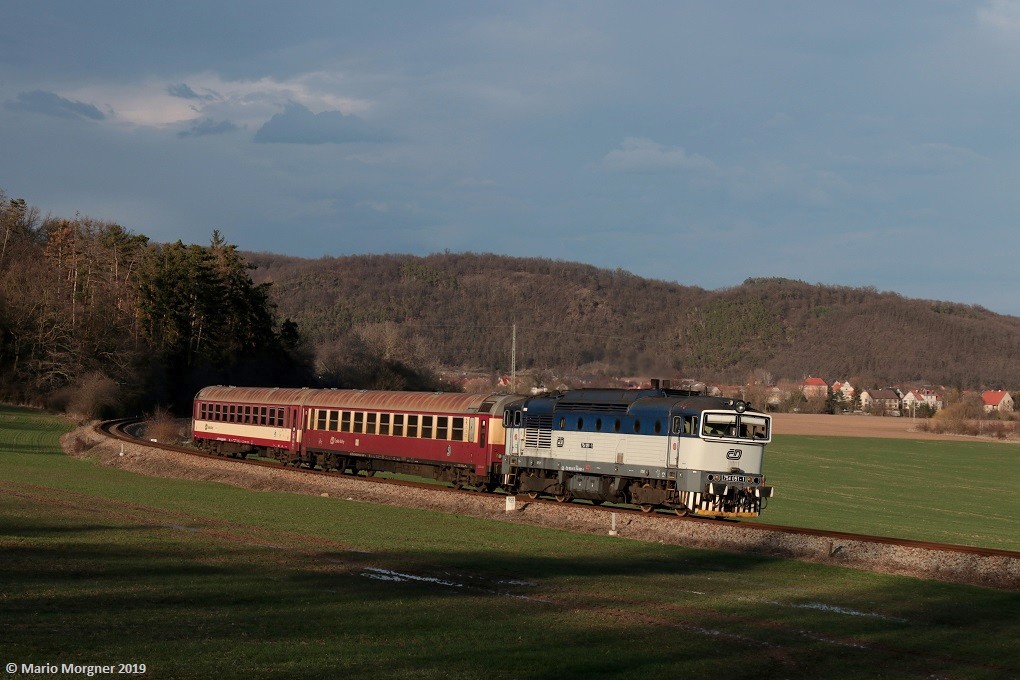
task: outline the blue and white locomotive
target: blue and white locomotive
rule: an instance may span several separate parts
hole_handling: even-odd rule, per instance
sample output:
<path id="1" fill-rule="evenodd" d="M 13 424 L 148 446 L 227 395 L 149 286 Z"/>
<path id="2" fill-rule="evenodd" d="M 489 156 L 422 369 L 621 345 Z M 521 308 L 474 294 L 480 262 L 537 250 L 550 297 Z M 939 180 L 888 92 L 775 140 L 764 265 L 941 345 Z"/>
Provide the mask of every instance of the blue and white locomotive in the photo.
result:
<path id="1" fill-rule="evenodd" d="M 504 413 L 506 448 L 502 463 L 504 487 L 511 491 L 537 497 L 541 494 L 552 495 L 557 500 L 586 499 L 598 504 L 605 502 L 631 503 L 648 512 L 656 508 L 673 509 L 677 514 L 722 517 L 757 517 L 774 490 L 765 484 L 763 469 L 764 449 L 771 439 L 771 418 L 738 400 L 705 396 L 696 392 L 655 387 L 641 390 L 602 389 L 574 390 L 527 398 L 508 405 Z"/>

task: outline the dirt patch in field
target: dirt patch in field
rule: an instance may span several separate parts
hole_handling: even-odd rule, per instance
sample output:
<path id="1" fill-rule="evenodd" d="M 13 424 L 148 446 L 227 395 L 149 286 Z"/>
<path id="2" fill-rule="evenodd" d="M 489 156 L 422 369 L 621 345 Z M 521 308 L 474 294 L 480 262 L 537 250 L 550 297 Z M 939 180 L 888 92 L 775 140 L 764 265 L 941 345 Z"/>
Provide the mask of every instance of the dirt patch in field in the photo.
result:
<path id="1" fill-rule="evenodd" d="M 516 499 L 516 508 L 508 512 L 506 496 L 456 491 L 442 488 L 422 489 L 378 483 L 360 478 L 335 474 L 309 474 L 291 469 L 250 465 L 224 458 L 206 458 L 113 440 L 86 426 L 65 435 L 60 442 L 69 455 L 96 459 L 102 464 L 150 476 L 216 482 L 257 491 L 277 491 L 329 497 L 343 500 L 422 509 L 515 523 L 521 523 L 585 533 L 606 535 L 615 524 L 616 535 L 622 538 L 774 556 L 938 580 L 1016 590 L 1020 589 L 1020 558 L 1008 555 L 982 556 L 964 552 L 948 552 L 852 540 L 840 540 L 768 530 L 745 524 L 711 521 L 685 521 L 672 516 L 619 513 L 585 504 L 533 502 L 524 497 Z"/>
<path id="2" fill-rule="evenodd" d="M 801 435 L 857 437 L 892 438 L 923 440 L 976 441 L 984 441 L 1004 443 L 1017 443 L 1017 439 L 1005 440 L 993 437 L 977 437 L 965 435 L 937 434 L 916 430 L 919 421 L 910 418 L 885 417 L 862 415 L 842 415 L 787 413 L 773 413 L 773 435 Z"/>

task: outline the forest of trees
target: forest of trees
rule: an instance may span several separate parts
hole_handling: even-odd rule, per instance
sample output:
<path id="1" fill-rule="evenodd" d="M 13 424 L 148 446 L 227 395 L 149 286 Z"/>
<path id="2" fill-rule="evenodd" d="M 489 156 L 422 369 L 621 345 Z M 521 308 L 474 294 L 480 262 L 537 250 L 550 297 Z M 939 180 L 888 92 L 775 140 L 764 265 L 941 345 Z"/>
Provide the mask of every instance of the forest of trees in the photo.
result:
<path id="1" fill-rule="evenodd" d="M 786 279 L 748 279 L 742 286 L 716 291 L 640 278 L 628 272 L 537 258 L 514 258 L 489 254 L 373 255 L 310 260 L 263 253 L 241 253 L 214 231 L 209 245 L 157 244 L 116 224 L 83 217 L 53 218 L 0 190 L 0 401 L 48 405 L 89 416 L 146 410 L 158 404 L 186 408 L 197 388 L 210 384 L 343 387 L 441 390 L 440 371 L 509 372 L 511 328 L 516 325 L 518 368 L 534 372 L 610 378 L 631 375 L 692 378 L 717 383 L 744 383 L 751 376 L 762 385 L 813 375 L 852 380 L 860 387 L 923 381 L 958 388 L 1020 388 L 1020 318 L 995 314 L 980 307 L 905 298 L 871 289 L 814 285 Z"/>
<path id="2" fill-rule="evenodd" d="M 312 374 L 310 354 L 303 348 L 294 322 L 278 324 L 267 285 L 252 283 L 249 264 L 214 231 L 210 245 L 156 244 L 117 225 L 78 216 L 72 219 L 40 217 L 38 210 L 0 193 L 0 399 L 13 403 L 46 404 L 90 417 L 144 409 L 158 405 L 186 407 L 198 387 L 223 381 L 238 384 L 304 384 Z"/>

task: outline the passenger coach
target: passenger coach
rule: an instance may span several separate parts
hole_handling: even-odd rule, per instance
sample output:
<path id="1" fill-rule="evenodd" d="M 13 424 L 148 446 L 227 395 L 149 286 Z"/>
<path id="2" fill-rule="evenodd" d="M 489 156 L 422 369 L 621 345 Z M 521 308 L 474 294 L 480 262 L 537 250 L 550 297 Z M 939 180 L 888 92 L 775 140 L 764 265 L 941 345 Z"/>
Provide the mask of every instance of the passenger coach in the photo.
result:
<path id="1" fill-rule="evenodd" d="M 320 467 L 354 473 L 386 471 L 426 476 L 460 485 L 494 489 L 499 482 L 505 441 L 502 414 L 506 403 L 520 398 L 515 396 L 451 393 L 423 393 L 387 391 L 217 387 L 203 388 L 195 398 L 193 431 L 196 444 L 215 453 L 244 456 L 253 452 L 296 466 Z"/>

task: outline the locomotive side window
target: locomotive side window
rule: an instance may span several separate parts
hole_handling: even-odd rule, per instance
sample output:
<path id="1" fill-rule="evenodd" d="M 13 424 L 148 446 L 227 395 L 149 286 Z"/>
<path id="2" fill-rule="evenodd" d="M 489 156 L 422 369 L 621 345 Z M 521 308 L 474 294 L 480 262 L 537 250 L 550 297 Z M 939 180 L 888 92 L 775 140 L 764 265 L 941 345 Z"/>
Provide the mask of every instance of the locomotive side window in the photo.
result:
<path id="1" fill-rule="evenodd" d="M 512 416 L 510 410 L 505 410 L 503 416 L 503 424 L 505 428 L 510 428 L 512 421 Z"/>
<path id="2" fill-rule="evenodd" d="M 558 429 L 562 430 L 566 429 L 566 422 L 564 417 L 560 417 L 558 425 Z"/>
<path id="3" fill-rule="evenodd" d="M 621 428 L 621 419 L 617 418 L 614 423 L 614 431 L 616 432 L 620 432 Z"/>
<path id="4" fill-rule="evenodd" d="M 577 430 L 579 431 L 583 430 L 583 418 L 579 417 L 577 421 Z"/>
<path id="5" fill-rule="evenodd" d="M 404 414 L 393 414 L 393 423 L 392 434 L 395 436 L 403 436 L 404 432 Z"/>
<path id="6" fill-rule="evenodd" d="M 516 427 L 520 427 L 522 423 L 522 413 L 519 411 L 514 411 L 514 420 L 513 425 Z"/>
<path id="7" fill-rule="evenodd" d="M 658 420 L 656 420 L 654 424 L 654 431 L 656 434 L 660 434 L 662 430 L 662 421 Z"/>
<path id="8" fill-rule="evenodd" d="M 419 437 L 429 439 L 433 438 L 433 416 L 421 416 L 421 433 Z"/>
<path id="9" fill-rule="evenodd" d="M 379 426 L 378 433 L 381 435 L 390 435 L 390 414 L 386 413 L 379 413 Z"/>
<path id="10" fill-rule="evenodd" d="M 455 441 L 464 441 L 464 423 L 465 419 L 462 417 L 453 417 L 451 420 L 451 438 Z"/>
<path id="11" fill-rule="evenodd" d="M 444 440 L 448 439 L 449 427 L 449 418 L 442 416 L 438 416 L 436 419 L 436 434 L 434 438 Z"/>
<path id="12" fill-rule="evenodd" d="M 634 426 L 633 428 L 635 433 L 639 433 L 640 432 L 641 426 L 640 420 L 635 420 L 634 422 Z"/>
<path id="13" fill-rule="evenodd" d="M 602 428 L 602 422 L 601 418 L 597 418 L 595 422 L 595 431 L 600 432 Z"/>
<path id="14" fill-rule="evenodd" d="M 407 429 L 406 436 L 411 437 L 418 437 L 419 421 L 419 417 L 416 415 L 407 415 Z"/>

